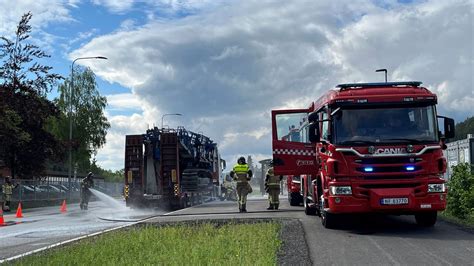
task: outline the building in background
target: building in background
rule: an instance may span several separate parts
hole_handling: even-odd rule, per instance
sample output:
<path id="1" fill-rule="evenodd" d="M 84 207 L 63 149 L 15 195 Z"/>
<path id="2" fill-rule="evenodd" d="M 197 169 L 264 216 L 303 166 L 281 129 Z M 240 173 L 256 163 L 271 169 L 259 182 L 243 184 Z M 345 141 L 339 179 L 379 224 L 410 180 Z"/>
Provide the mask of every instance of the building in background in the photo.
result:
<path id="1" fill-rule="evenodd" d="M 447 170 L 445 174 L 445 179 L 449 179 L 452 173 L 452 167 L 453 167 L 461 163 L 468 163 L 472 166 L 474 166 L 474 134 L 468 134 L 466 139 L 456 141 L 452 142 L 446 144 L 448 148 L 443 152 L 447 160 Z"/>

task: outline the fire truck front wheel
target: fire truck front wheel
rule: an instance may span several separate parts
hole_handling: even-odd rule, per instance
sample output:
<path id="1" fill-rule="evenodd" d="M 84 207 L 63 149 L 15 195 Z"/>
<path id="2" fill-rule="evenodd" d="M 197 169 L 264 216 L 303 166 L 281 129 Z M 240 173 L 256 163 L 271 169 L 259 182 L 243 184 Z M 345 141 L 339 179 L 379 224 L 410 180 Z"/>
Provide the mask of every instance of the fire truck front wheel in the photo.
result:
<path id="1" fill-rule="evenodd" d="M 427 227 L 431 227 L 435 225 L 437 218 L 437 213 L 436 211 L 433 211 L 429 212 L 422 212 L 415 214 L 415 218 L 416 222 L 419 226 Z"/>
<path id="2" fill-rule="evenodd" d="M 305 198 L 307 199 L 303 199 L 304 203 L 304 208 L 306 216 L 307 215 L 315 215 L 317 211 L 317 209 L 313 206 L 310 204 L 309 199 Z"/>
<path id="3" fill-rule="evenodd" d="M 336 227 L 337 221 L 337 215 L 335 214 L 333 214 L 327 211 L 325 207 L 325 200 L 323 196 L 320 197 L 319 207 L 319 211 L 322 225 L 326 228 L 328 229 L 332 229 Z"/>

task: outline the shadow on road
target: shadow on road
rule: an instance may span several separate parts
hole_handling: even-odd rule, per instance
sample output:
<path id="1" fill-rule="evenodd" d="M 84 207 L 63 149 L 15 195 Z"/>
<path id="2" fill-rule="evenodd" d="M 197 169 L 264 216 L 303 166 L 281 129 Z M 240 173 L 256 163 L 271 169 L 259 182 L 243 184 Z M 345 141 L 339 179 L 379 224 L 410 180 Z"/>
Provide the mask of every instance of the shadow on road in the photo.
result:
<path id="1" fill-rule="evenodd" d="M 421 227 L 416 224 L 413 216 L 398 216 L 371 214 L 369 215 L 341 215 L 338 219 L 336 230 L 343 230 L 353 234 L 364 235 L 375 235 L 401 237 L 423 239 L 454 240 L 474 240 L 474 234 L 460 226 L 454 225 L 446 222 L 439 219 L 437 223 L 434 227 Z"/>

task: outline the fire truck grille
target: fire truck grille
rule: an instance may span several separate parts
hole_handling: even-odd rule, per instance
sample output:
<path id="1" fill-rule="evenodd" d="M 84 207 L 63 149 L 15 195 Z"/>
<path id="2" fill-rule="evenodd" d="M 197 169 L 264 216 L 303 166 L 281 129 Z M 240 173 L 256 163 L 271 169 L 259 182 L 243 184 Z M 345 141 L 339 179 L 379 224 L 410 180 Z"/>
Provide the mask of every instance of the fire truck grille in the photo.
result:
<path id="1" fill-rule="evenodd" d="M 385 173 L 404 172 L 411 172 L 421 170 L 421 167 L 419 166 L 411 166 L 411 167 L 409 171 L 406 166 L 378 166 L 380 167 L 375 166 L 374 167 L 370 167 L 371 170 L 369 171 L 372 173 Z M 360 168 L 356 168 L 356 170 L 362 173 L 366 173 L 368 172 L 366 167 L 358 167 Z"/>
<path id="2" fill-rule="evenodd" d="M 397 183 L 393 184 L 366 184 L 360 185 L 360 187 L 368 189 L 377 188 L 410 188 L 417 187 L 421 185 L 420 183 Z"/>
<path id="3" fill-rule="evenodd" d="M 422 161 L 422 158 L 406 157 L 383 157 L 379 158 L 368 158 L 356 159 L 355 162 L 361 164 L 367 165 L 367 164 L 371 165 L 382 164 L 411 164 L 416 163 Z"/>
<path id="4" fill-rule="evenodd" d="M 363 179 L 368 180 L 374 180 L 391 179 L 397 179 L 395 180 L 402 179 L 412 179 L 416 177 L 412 175 L 397 175 L 393 176 L 385 175 L 383 176 L 363 176 Z"/>

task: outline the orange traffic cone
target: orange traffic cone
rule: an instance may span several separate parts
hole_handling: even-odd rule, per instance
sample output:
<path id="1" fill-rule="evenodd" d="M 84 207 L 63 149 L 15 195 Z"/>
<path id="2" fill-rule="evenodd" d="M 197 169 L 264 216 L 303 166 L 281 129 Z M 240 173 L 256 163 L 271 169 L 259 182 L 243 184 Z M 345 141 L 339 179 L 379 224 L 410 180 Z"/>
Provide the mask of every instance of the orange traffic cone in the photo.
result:
<path id="1" fill-rule="evenodd" d="M 19 202 L 16 214 L 16 218 L 23 218 L 22 211 L 22 206 L 21 202 Z"/>
<path id="2" fill-rule="evenodd" d="M 6 225 L 3 217 L 3 206 L 0 206 L 0 226 L 2 226 Z"/>
<path id="3" fill-rule="evenodd" d="M 63 213 L 67 212 L 66 201 L 67 200 L 63 200 L 62 207 L 61 205 L 60 212 Z"/>

